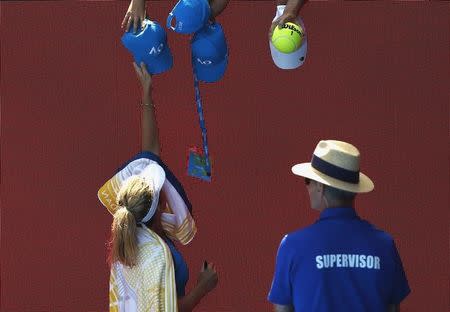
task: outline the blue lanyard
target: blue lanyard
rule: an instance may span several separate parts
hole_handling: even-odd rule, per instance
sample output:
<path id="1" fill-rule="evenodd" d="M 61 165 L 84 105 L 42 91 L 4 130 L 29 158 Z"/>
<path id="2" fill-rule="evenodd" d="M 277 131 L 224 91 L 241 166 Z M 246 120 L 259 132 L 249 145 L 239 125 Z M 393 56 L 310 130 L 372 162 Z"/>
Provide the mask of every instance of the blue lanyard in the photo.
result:
<path id="1" fill-rule="evenodd" d="M 202 133 L 203 148 L 204 152 L 206 168 L 205 168 L 208 173 L 212 172 L 211 171 L 210 165 L 208 148 L 207 139 L 207 132 L 205 124 L 205 122 L 203 114 L 202 103 L 199 86 L 199 82 L 195 73 L 195 71 L 193 75 L 194 79 L 195 98 L 196 100 L 197 110 L 199 117 L 200 128 Z"/>

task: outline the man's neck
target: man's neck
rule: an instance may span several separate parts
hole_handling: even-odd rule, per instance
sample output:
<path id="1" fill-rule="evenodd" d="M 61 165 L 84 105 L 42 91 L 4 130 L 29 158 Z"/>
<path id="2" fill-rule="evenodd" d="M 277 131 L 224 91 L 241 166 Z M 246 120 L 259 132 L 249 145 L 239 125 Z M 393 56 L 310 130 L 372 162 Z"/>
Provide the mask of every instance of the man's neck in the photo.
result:
<path id="1" fill-rule="evenodd" d="M 354 203 L 353 201 L 351 202 L 338 202 L 330 203 L 329 205 L 325 206 L 318 211 L 321 212 L 325 210 L 326 209 L 342 208 L 344 207 L 349 208 L 353 208 L 354 210 Z"/>

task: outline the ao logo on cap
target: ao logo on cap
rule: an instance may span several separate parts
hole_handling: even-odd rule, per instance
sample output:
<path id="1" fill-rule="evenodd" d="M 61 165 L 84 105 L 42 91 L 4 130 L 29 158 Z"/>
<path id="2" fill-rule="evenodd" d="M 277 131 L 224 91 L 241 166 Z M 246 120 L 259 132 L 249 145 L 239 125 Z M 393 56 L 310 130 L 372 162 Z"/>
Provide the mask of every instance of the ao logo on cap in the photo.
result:
<path id="1" fill-rule="evenodd" d="M 157 47 L 152 47 L 149 52 L 150 55 L 155 56 L 159 55 L 162 51 L 164 47 L 164 44 L 162 43 Z"/>
<path id="2" fill-rule="evenodd" d="M 199 58 L 197 58 L 197 62 L 198 62 L 203 65 L 211 65 L 212 63 L 212 61 L 208 60 L 202 60 Z"/>

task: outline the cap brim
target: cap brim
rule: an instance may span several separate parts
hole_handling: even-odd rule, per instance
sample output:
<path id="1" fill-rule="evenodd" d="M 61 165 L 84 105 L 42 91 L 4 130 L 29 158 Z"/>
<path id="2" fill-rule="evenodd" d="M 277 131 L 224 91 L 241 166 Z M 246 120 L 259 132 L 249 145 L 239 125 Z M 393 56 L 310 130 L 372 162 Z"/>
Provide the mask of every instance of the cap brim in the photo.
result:
<path id="1" fill-rule="evenodd" d="M 299 49 L 289 54 L 278 51 L 270 41 L 269 42 L 271 54 L 273 61 L 278 68 L 283 69 L 294 69 L 300 67 L 304 63 L 306 59 L 307 49 L 307 37 L 305 36 L 303 40 L 302 44 Z"/>
<path id="2" fill-rule="evenodd" d="M 223 61 L 215 65 L 203 66 L 195 62 L 193 62 L 194 69 L 198 80 L 200 81 L 207 82 L 215 82 L 221 79 L 223 76 L 226 70 L 228 62 L 228 58 L 226 57 Z"/>
<path id="3" fill-rule="evenodd" d="M 166 176 L 165 177 L 165 172 L 162 167 L 155 163 L 152 163 L 145 168 L 139 175 L 141 177 L 149 183 L 150 187 L 153 191 L 153 197 L 151 206 L 148 214 L 147 215 L 147 219 L 150 219 L 154 214 L 158 206 L 159 200 L 159 195 L 162 188 L 164 184 Z"/>
<path id="4" fill-rule="evenodd" d="M 180 29 L 179 27 L 171 28 L 174 32 L 181 34 L 190 35 L 188 34 L 193 34 L 203 28 L 206 22 L 204 23 L 200 23 L 197 25 L 187 25 L 182 27 L 184 28 Z"/>
<path id="5" fill-rule="evenodd" d="M 371 179 L 364 174 L 360 172 L 358 184 L 354 184 L 342 181 L 328 176 L 318 171 L 311 166 L 311 163 L 301 163 L 293 166 L 291 170 L 296 175 L 308 178 L 329 186 L 346 191 L 354 193 L 366 193 L 372 191 L 374 188 L 374 184 Z"/>

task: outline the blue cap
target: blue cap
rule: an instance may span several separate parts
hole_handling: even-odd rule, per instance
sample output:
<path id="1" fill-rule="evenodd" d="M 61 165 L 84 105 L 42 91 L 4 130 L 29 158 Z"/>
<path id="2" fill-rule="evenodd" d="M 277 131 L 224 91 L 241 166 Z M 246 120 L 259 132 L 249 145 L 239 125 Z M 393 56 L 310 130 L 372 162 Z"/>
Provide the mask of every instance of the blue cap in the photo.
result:
<path id="1" fill-rule="evenodd" d="M 225 36 L 221 25 L 217 23 L 212 23 L 195 33 L 191 41 L 192 59 L 193 68 L 198 80 L 206 82 L 215 82 L 221 79 L 225 72 L 228 61 L 228 49 Z"/>
<path id="2" fill-rule="evenodd" d="M 143 30 L 135 34 L 132 32 L 132 28 L 122 36 L 121 40 L 123 44 L 132 54 L 137 65 L 140 65 L 141 61 L 145 63 L 147 70 L 150 74 L 159 74 L 171 69 L 173 62 L 173 58 L 167 42 L 167 37 L 163 28 L 155 22 L 146 19 L 143 22 L 144 26 Z"/>
<path id="3" fill-rule="evenodd" d="M 178 33 L 189 34 L 193 33 L 204 27 L 208 22 L 211 12 L 209 4 L 207 0 L 179 0 L 179 1 L 172 10 L 169 14 L 167 21 L 167 27 Z M 173 18 L 175 18 L 175 25 L 172 25 Z"/>

